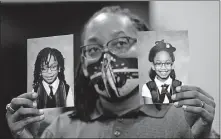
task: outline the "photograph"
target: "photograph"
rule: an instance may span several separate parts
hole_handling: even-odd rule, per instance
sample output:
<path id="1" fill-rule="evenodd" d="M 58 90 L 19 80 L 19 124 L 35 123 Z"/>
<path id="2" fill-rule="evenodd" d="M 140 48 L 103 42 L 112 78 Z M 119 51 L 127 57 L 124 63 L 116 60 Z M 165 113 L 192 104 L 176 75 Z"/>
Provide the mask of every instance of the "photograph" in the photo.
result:
<path id="1" fill-rule="evenodd" d="M 70 107 L 74 106 L 73 81 L 74 76 L 73 73 L 74 65 L 73 61 L 74 55 L 73 57 L 74 50 L 73 43 L 74 35 L 63 35 L 61 36 L 57 36 L 37 38 L 32 38 L 27 40 L 27 79 L 27 92 L 35 92 L 38 94 L 38 98 L 36 102 L 38 109 L 48 108 L 63 107 Z"/>
<path id="2" fill-rule="evenodd" d="M 27 40 L 27 92 L 35 92 L 38 94 L 38 98 L 33 102 L 37 105 L 37 109 L 44 109 L 44 113 L 45 117 L 43 121 L 35 123 L 34 122 L 31 126 L 27 126 L 27 129 L 31 131 L 35 136 L 40 136 L 46 128 L 50 125 L 52 121 L 56 119 L 57 115 L 61 114 L 69 110 L 73 109 L 74 105 L 74 94 L 73 90 L 74 80 L 74 73 L 73 75 L 74 67 L 74 35 L 72 34 L 70 35 L 63 35 L 46 37 L 36 38 L 31 38 Z"/>
<path id="3" fill-rule="evenodd" d="M 188 77 L 189 65 L 190 57 L 189 52 L 188 31 L 149 31 L 147 32 L 140 32 L 139 35 L 140 40 L 139 45 L 139 59 L 138 61 L 140 77 L 140 92 L 141 92 L 146 104 L 161 103 L 173 103 L 171 96 L 176 93 L 176 87 L 181 85 L 188 84 Z"/>

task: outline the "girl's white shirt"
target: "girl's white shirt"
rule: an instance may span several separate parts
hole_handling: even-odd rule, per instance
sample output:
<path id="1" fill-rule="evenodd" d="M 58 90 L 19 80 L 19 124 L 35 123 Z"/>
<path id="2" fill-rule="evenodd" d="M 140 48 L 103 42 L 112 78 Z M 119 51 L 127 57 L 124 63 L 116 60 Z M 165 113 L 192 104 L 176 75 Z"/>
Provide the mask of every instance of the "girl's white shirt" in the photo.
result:
<path id="1" fill-rule="evenodd" d="M 66 107 L 73 107 L 74 105 L 74 95 L 71 88 L 70 86 L 66 100 Z M 54 96 L 58 88 L 60 80 L 58 78 L 51 84 L 49 85 L 52 86 L 53 94 Z M 43 79 L 42 83 L 46 91 L 48 96 L 50 96 L 50 88 L 48 83 L 46 83 Z M 34 90 L 31 91 L 34 92 Z"/>
<path id="2" fill-rule="evenodd" d="M 167 89 L 168 92 L 170 92 L 170 90 L 172 82 L 172 78 L 170 77 L 164 82 L 163 82 L 158 79 L 157 78 L 156 76 L 154 80 L 157 86 L 160 93 L 161 95 L 162 88 L 161 86 L 165 84 L 169 85 L 169 87 Z M 150 91 L 146 84 L 144 84 L 142 88 L 142 96 L 145 97 L 150 98 L 149 100 L 151 99 L 152 101 L 152 96 Z M 169 100 L 167 96 L 166 95 L 163 103 L 169 103 Z M 154 103 L 152 102 L 148 102 L 148 104 Z M 183 86 L 183 83 L 182 84 Z"/>

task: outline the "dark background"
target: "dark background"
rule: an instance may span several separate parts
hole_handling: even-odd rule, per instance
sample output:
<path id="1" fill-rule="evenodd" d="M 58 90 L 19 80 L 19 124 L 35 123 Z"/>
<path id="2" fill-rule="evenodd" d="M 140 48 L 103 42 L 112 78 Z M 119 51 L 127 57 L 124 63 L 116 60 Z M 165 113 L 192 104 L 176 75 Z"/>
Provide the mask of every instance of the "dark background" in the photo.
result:
<path id="1" fill-rule="evenodd" d="M 6 122 L 5 117 L 6 110 L 5 109 L 6 104 L 10 102 L 12 98 L 17 96 L 25 92 L 27 87 L 27 39 L 31 38 L 35 38 L 61 35 L 74 34 L 74 47 L 74 68 L 79 61 L 79 56 L 80 34 L 83 26 L 89 18 L 95 12 L 100 9 L 104 6 L 113 5 L 120 5 L 125 8 L 129 8 L 133 12 L 137 14 L 142 18 L 148 23 L 148 2 L 61 2 L 55 2 L 53 3 L 15 3 L 11 4 L 1 3 L 0 7 L 1 21 L 1 25 L 0 29 L 1 33 L 0 41 L 1 45 L 0 52 L 0 57 L 1 61 L 0 65 L 1 76 L 0 74 L 1 104 L 1 115 L 0 119 L 2 119 L 1 125 L 3 130 L 0 134 L 0 138 L 12 138 Z"/>

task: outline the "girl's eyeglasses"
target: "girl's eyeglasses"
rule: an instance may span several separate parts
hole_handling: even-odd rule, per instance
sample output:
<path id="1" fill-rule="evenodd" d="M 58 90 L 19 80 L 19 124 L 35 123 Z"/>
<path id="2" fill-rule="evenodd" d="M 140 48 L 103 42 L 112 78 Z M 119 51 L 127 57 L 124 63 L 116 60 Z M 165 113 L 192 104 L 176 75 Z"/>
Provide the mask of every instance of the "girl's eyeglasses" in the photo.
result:
<path id="1" fill-rule="evenodd" d="M 160 68 L 164 65 L 166 68 L 171 68 L 171 67 L 173 63 L 171 62 L 167 62 L 163 63 L 159 62 L 158 62 L 154 63 L 154 64 L 156 68 Z"/>
<path id="2" fill-rule="evenodd" d="M 56 71 L 58 69 L 58 65 L 53 65 L 49 67 L 45 67 L 47 66 L 41 68 L 41 71 L 44 73 L 48 72 L 49 68 L 51 71 Z"/>

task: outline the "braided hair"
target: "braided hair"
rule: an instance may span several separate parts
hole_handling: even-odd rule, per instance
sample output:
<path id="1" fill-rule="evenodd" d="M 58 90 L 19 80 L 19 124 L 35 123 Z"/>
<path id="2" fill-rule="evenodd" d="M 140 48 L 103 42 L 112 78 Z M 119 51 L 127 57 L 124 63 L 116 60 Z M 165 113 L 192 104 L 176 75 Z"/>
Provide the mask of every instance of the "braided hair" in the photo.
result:
<path id="1" fill-rule="evenodd" d="M 43 64 L 48 65 L 49 62 L 52 56 L 54 57 L 54 58 L 58 63 L 59 69 L 60 67 L 60 73 L 59 71 L 58 76 L 59 80 L 64 82 L 65 85 L 66 83 L 64 72 L 65 69 L 64 64 L 64 58 L 60 51 L 54 48 L 51 48 L 47 47 L 43 49 L 38 53 L 37 58 L 35 62 L 34 74 L 34 78 L 33 85 L 32 85 L 34 90 L 38 90 L 37 89 L 39 85 L 42 81 L 43 79 L 41 75 L 41 69 L 43 65 Z"/>

